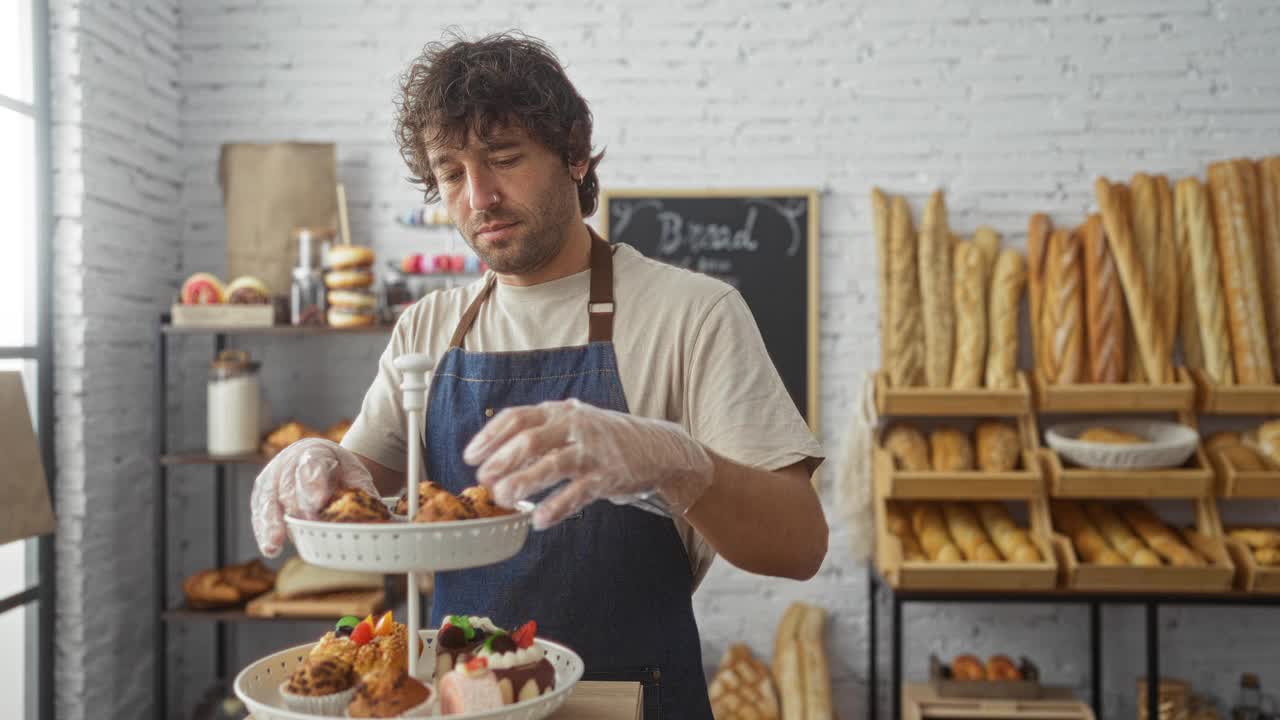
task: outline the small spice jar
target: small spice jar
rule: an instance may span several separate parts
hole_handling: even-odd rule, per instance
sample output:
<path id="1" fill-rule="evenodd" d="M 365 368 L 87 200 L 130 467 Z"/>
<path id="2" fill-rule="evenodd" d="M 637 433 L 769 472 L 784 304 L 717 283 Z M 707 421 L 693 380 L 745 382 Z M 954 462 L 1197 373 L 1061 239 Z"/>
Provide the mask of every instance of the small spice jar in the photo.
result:
<path id="1" fill-rule="evenodd" d="M 207 386 L 207 452 L 215 456 L 239 455 L 255 452 L 259 442 L 261 396 L 258 371 L 261 364 L 250 361 L 248 354 L 240 350 L 223 350 L 210 365 Z"/>

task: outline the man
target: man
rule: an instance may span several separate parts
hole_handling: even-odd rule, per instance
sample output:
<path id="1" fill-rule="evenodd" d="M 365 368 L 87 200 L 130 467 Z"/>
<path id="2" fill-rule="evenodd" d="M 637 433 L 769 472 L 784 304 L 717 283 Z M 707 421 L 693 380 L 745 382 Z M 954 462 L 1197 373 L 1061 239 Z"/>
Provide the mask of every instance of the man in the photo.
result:
<path id="1" fill-rule="evenodd" d="M 800 579 L 814 576 L 826 553 L 828 529 L 810 478 L 822 455 L 772 365 L 748 308 L 737 291 L 716 280 L 649 260 L 628 246 L 608 246 L 582 220 L 597 209 L 599 155 L 591 155 L 592 114 L 547 46 L 526 36 L 505 33 L 480 40 L 430 44 L 404 75 L 396 129 L 401 153 L 431 202 L 438 197 L 465 240 L 493 272 L 468 287 L 430 294 L 400 317 L 358 417 L 341 445 L 309 440 L 286 449 L 258 477 L 253 498 L 255 532 L 265 554 L 277 554 L 284 539 L 283 515 L 313 517 L 340 486 L 394 494 L 405 488 L 406 424 L 394 359 L 405 352 L 425 353 L 436 362 L 422 438 L 427 476 L 455 493 L 480 482 L 506 507 L 524 498 L 538 500 L 533 532 L 521 554 L 496 566 L 436 574 L 432 624 L 447 614 L 487 615 L 507 627 L 535 618 L 543 634 L 578 650 L 591 672 L 660 669 L 664 718 L 711 718 L 690 596 L 716 554 L 749 572 Z"/>

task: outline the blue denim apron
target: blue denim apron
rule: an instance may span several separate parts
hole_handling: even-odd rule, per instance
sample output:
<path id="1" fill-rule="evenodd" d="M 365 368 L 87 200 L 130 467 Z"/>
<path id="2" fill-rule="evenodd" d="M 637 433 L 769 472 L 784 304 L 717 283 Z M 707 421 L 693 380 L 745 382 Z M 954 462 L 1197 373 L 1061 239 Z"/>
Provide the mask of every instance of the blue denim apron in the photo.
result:
<path id="1" fill-rule="evenodd" d="M 539 635 L 571 647 L 583 658 L 588 672 L 633 672 L 646 668 L 659 669 L 662 718 L 712 719 L 702 663 L 700 641 L 691 603 L 693 581 L 688 555 L 671 519 L 630 506 L 597 501 L 549 530 L 531 532 L 524 548 L 515 557 L 493 566 L 436 574 L 430 622 L 437 627 L 447 613 L 489 616 L 502 627 L 513 628 L 530 619 L 537 620 Z M 473 353 L 462 348 L 466 335 L 493 286 L 493 278 L 464 314 L 435 373 L 426 414 L 426 466 L 428 477 L 455 493 L 475 484 L 475 469 L 462 462 L 463 449 L 491 415 L 505 408 L 573 398 L 609 410 L 628 412 L 612 341 L 613 300 L 611 247 L 592 231 L 591 295 L 587 310 L 590 333 L 589 345 L 523 352 Z"/>

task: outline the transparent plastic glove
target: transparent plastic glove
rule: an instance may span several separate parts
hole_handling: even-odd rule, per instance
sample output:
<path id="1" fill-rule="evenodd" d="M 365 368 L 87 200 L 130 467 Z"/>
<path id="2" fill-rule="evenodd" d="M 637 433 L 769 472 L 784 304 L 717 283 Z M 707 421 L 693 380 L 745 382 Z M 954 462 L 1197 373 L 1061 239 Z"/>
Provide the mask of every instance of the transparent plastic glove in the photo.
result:
<path id="1" fill-rule="evenodd" d="M 370 474 L 356 455 L 330 440 L 319 438 L 306 438 L 290 445 L 274 457 L 256 478 L 251 496 L 251 510 L 254 535 L 261 551 L 267 557 L 278 557 L 287 535 L 285 515 L 314 520 L 339 490 L 350 488 L 360 489 L 377 497 L 378 493 Z"/>
<path id="2" fill-rule="evenodd" d="M 713 463 L 707 451 L 676 424 L 598 408 L 573 399 L 503 410 L 464 449 L 464 461 L 478 467 L 477 480 L 492 489 L 496 502 L 508 507 L 567 478 L 569 483 L 539 503 L 533 519 L 536 529 L 551 526 L 598 499 L 634 497 L 656 492 L 673 514 L 684 514 L 702 495 L 713 481 Z"/>

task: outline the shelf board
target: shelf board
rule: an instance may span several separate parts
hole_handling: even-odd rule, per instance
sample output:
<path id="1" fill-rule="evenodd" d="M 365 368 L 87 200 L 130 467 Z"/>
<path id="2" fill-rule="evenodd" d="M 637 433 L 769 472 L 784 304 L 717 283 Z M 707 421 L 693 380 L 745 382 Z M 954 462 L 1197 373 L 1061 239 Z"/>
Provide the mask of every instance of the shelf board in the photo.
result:
<path id="1" fill-rule="evenodd" d="M 248 615 L 243 608 L 236 608 L 217 610 L 197 610 L 183 606 L 168 610 L 162 613 L 162 619 L 167 623 L 202 622 L 256 623 L 296 622 L 311 623 L 320 622 L 333 623 L 333 616 L 329 614 L 312 617 L 259 617 Z"/>
<path id="2" fill-rule="evenodd" d="M 213 456 L 201 451 L 193 451 L 189 452 L 171 453 L 161 456 L 161 462 L 165 465 L 202 465 L 235 464 L 264 465 L 271 459 L 264 455 L 257 453 L 233 456 Z"/>
<path id="3" fill-rule="evenodd" d="M 259 327 L 243 326 L 226 326 L 206 327 L 174 326 L 166 322 L 162 328 L 164 334 L 181 335 L 203 335 L 224 334 L 247 335 L 288 336 L 302 336 L 377 335 L 390 333 L 394 325 L 390 324 L 381 324 L 365 327 L 342 329 L 325 326 L 303 326 L 281 325 Z"/>

